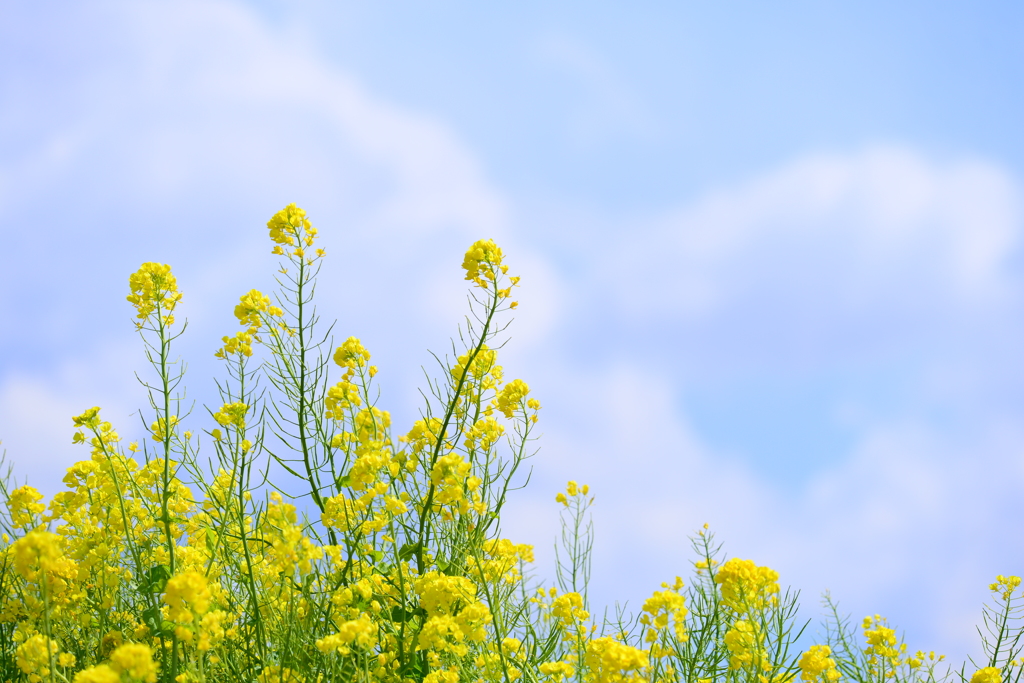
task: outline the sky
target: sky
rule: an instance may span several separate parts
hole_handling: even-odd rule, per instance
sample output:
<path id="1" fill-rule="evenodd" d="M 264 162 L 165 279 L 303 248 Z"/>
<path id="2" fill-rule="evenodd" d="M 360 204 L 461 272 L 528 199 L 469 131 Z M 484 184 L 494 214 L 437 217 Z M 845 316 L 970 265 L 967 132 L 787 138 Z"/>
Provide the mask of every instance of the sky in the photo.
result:
<path id="1" fill-rule="evenodd" d="M 217 340 L 235 329 L 231 310 L 242 292 L 271 288 L 275 267 L 264 224 L 291 201 L 307 209 L 327 251 L 318 304 L 339 337 L 359 336 L 381 368 L 382 401 L 400 426 L 415 420 L 428 350 L 444 352 L 466 311 L 461 256 L 477 238 L 495 238 L 523 283 L 503 362 L 508 377 L 522 377 L 544 405 L 532 480 L 508 506 L 503 532 L 537 547 L 537 577 L 550 577 L 559 510 L 552 497 L 570 478 L 590 484 L 596 495 L 593 602 L 637 604 L 663 581 L 691 574 L 690 536 L 707 522 L 727 554 L 769 565 L 802 594 L 803 615 L 817 622 L 825 589 L 853 619 L 880 613 L 905 632 L 909 648 L 942 651 L 956 662 L 979 651 L 975 629 L 995 575 L 1024 573 L 1019 521 L 1024 511 L 1024 283 L 1022 189 L 1024 178 L 1024 6 L 995 2 L 576 3 L 139 1 L 66 3 L 0 1 L 0 440 L 17 477 L 53 494 L 66 466 L 88 454 L 71 444 L 71 417 L 96 404 L 125 436 L 138 435 L 145 395 L 132 374 L 145 366 L 126 297 L 128 275 L 146 260 L 172 264 L 182 290 L 189 397 L 213 403 Z"/>

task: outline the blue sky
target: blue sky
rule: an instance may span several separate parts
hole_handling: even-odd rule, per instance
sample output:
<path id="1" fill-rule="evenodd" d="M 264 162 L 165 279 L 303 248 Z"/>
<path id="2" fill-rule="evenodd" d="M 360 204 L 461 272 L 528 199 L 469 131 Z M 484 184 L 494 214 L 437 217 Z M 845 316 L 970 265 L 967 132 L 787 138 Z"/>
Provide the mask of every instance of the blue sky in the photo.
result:
<path id="1" fill-rule="evenodd" d="M 199 402 L 211 396 L 215 342 L 232 328 L 232 304 L 251 287 L 269 288 L 274 267 L 263 228 L 272 213 L 293 200 L 308 210 L 328 250 L 320 305 L 341 336 L 360 335 L 381 365 L 385 400 L 400 423 L 413 419 L 426 349 L 444 350 L 463 312 L 462 252 L 478 237 L 496 238 L 523 279 L 520 310 L 504 360 L 508 375 L 525 378 L 544 404 L 544 435 L 531 486 L 513 502 L 505 532 L 538 546 L 539 574 L 548 574 L 558 514 L 551 497 L 570 477 L 591 483 L 598 495 L 595 600 L 636 600 L 689 567 L 687 534 L 709 521 L 730 554 L 771 565 L 804 594 L 807 617 L 817 617 L 816 598 L 826 588 L 856 617 L 881 612 L 906 630 L 910 648 L 935 648 L 957 659 L 976 650 L 973 629 L 993 576 L 1024 571 L 1019 539 L 1024 469 L 1022 206 L 1024 90 L 1023 10 L 1011 3 L 648 3 L 624 9 L 609 3 L 519 3 L 506 9 L 470 3 L 105 2 L 66 4 L 0 1 L 0 418 L 0 437 L 17 472 L 52 493 L 65 466 L 86 454 L 71 447 L 70 416 L 97 403 L 126 435 L 136 429 L 144 397 L 131 374 L 143 363 L 125 299 L 128 274 L 149 259 L 172 264 L 185 294 L 190 392 Z"/>

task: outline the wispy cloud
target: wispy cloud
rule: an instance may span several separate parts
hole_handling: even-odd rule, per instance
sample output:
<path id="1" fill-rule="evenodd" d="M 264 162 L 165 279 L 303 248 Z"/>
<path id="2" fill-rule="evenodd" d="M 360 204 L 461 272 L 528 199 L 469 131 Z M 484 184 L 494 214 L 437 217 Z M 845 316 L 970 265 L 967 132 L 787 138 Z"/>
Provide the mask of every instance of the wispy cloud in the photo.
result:
<path id="1" fill-rule="evenodd" d="M 603 56 L 576 37 L 562 33 L 546 33 L 538 40 L 535 47 L 536 58 L 546 67 L 562 74 L 569 83 L 569 91 L 575 95 L 566 124 L 568 138 L 582 145 L 591 145 L 624 135 L 647 140 L 657 133 L 657 123 L 654 113 L 640 94 Z"/>

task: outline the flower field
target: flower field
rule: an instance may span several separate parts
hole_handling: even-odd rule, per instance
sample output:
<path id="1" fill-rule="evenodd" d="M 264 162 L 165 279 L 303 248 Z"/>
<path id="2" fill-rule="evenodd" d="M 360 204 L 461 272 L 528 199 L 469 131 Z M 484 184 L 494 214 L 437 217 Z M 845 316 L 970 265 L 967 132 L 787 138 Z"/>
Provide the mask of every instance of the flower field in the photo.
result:
<path id="1" fill-rule="evenodd" d="M 763 683 L 1020 682 L 1022 652 L 1020 577 L 995 577 L 980 629 L 986 660 L 951 666 L 936 653 L 910 652 L 884 617 L 871 615 L 855 626 L 829 601 L 824 641 L 801 651 L 796 644 L 808 625 L 797 621 L 797 594 L 780 588 L 778 573 L 749 559 L 727 558 L 706 526 L 693 534 L 693 569 L 654 588 L 639 613 L 595 614 L 588 601 L 591 490 L 573 481 L 552 497 L 564 522 L 555 578 L 538 582 L 530 572 L 534 549 L 500 536 L 502 506 L 524 479 L 523 463 L 534 451 L 541 404 L 524 380 L 507 378 L 497 356 L 519 282 L 494 241 L 477 241 L 462 262 L 471 305 L 450 357 L 438 358 L 440 371 L 426 386 L 420 419 L 394 432 L 389 413 L 379 406 L 371 353 L 354 336 L 336 346 L 313 306 L 317 274 L 327 254 L 316 246 L 317 232 L 303 210 L 290 204 L 267 223 L 273 251 L 281 260 L 276 293 L 244 293 L 234 311 L 238 327 L 221 340 L 220 404 L 193 412 L 184 402 L 184 373 L 173 346 L 185 329 L 174 317 L 183 297 L 169 266 L 147 262 L 129 278 L 129 297 L 151 368 L 141 377 L 148 391 L 149 440 L 126 444 L 96 406 L 74 417 L 74 439 L 89 455 L 66 471 L 66 489 L 45 502 L 36 489 L 0 480 L 0 681 L 100 683 L 212 682 L 305 683 L 336 681 L 456 683 L 461 681 Z"/>

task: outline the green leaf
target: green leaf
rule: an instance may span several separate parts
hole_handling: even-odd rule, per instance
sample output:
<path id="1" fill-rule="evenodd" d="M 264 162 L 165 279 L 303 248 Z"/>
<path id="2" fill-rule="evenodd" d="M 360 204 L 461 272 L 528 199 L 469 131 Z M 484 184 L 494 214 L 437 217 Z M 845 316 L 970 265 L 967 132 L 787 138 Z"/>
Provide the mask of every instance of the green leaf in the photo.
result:
<path id="1" fill-rule="evenodd" d="M 142 588 L 145 592 L 152 593 L 160 593 L 164 592 L 166 584 L 170 577 L 170 568 L 164 565 L 154 565 L 147 572 L 142 582 Z"/>
<path id="2" fill-rule="evenodd" d="M 211 529 L 205 529 L 205 544 L 208 552 L 212 557 L 215 553 L 217 548 L 217 534 Z"/>
<path id="3" fill-rule="evenodd" d="M 414 656 L 400 667 L 398 672 L 401 678 L 410 678 L 418 681 L 423 679 L 424 675 L 424 664 L 419 657 Z"/>
<path id="4" fill-rule="evenodd" d="M 392 623 L 405 623 L 417 617 L 426 617 L 426 610 L 421 607 L 417 607 L 411 610 L 407 610 L 399 606 L 392 607 L 390 614 Z"/>
<path id="5" fill-rule="evenodd" d="M 154 636 L 161 634 L 163 631 L 163 617 L 159 606 L 153 606 L 143 611 L 142 616 L 143 622 L 149 629 Z"/>
<path id="6" fill-rule="evenodd" d="M 398 552 L 398 556 L 400 560 L 406 561 L 419 554 L 422 549 L 422 543 L 416 542 L 418 543 L 407 543 L 402 546 Z"/>

